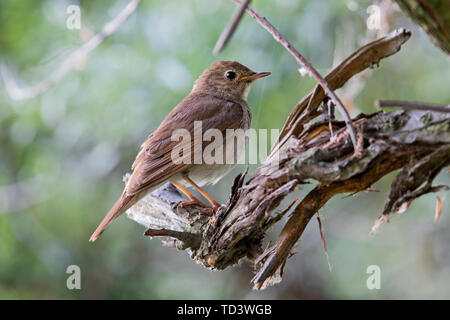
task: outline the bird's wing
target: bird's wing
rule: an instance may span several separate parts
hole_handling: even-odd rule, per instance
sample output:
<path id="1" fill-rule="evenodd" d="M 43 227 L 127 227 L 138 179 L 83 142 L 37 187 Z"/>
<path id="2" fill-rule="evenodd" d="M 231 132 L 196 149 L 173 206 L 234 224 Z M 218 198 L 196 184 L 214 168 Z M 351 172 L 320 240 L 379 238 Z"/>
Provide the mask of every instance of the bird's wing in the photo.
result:
<path id="1" fill-rule="evenodd" d="M 161 183 L 169 179 L 176 174 L 188 169 L 193 163 L 192 158 L 197 149 L 203 150 L 202 148 L 211 142 L 203 142 L 194 144 L 194 121 L 202 121 L 202 133 L 211 128 L 217 129 L 223 133 L 228 129 L 235 129 L 240 128 L 243 116 L 243 109 L 241 105 L 237 103 L 205 94 L 190 94 L 173 109 L 160 125 L 147 139 L 142 145 L 141 149 L 134 162 L 132 168 L 133 172 L 128 181 L 125 190 L 126 196 L 132 196 Z M 184 150 L 180 143 L 187 144 L 191 151 L 191 155 L 183 155 L 183 157 L 191 157 L 190 162 L 176 164 L 172 159 L 172 150 L 177 146 Z M 190 139 L 183 139 L 182 142 L 171 140 L 172 133 L 177 129 L 186 129 L 190 134 Z"/>
<path id="2" fill-rule="evenodd" d="M 95 241 L 110 223 L 118 216 L 142 197 L 143 192 L 168 180 L 174 175 L 187 169 L 193 165 L 184 163 L 176 164 L 172 159 L 172 150 L 181 143 L 171 140 L 172 133 L 177 129 L 186 129 L 190 134 L 191 139 L 186 139 L 181 142 L 190 147 L 192 156 L 196 149 L 202 148 L 206 143 L 194 143 L 194 121 L 202 121 L 203 132 L 210 128 L 215 128 L 224 133 L 226 129 L 233 129 L 240 128 L 244 110 L 240 104 L 203 94 L 190 94 L 172 110 L 161 124 L 148 138 L 144 143 L 132 167 L 133 171 L 122 194 L 91 236 L 90 241 Z"/>

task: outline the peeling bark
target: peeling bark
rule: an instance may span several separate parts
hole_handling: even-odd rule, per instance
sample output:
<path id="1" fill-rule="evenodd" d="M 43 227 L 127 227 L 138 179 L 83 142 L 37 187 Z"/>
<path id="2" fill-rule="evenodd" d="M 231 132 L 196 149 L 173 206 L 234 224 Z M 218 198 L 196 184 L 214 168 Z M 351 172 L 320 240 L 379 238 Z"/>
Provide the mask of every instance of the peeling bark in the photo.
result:
<path id="1" fill-rule="evenodd" d="M 317 110 L 326 97 L 319 85 L 296 106 L 286 122 L 278 143 L 265 162 L 248 182 L 244 183 L 246 172 L 236 176 L 228 203 L 212 217 L 203 213 L 200 207 L 176 208 L 183 200 L 176 189 L 169 184 L 147 196 L 127 211 L 129 217 L 148 228 L 146 236 L 166 236 L 172 239 L 167 245 L 188 251 L 193 259 L 207 268 L 221 270 L 238 263 L 245 258 L 255 263 L 256 274 L 252 281 L 256 290 L 281 281 L 284 266 L 293 248 L 313 216 L 335 195 L 348 192 L 355 193 L 368 189 L 371 185 L 390 172 L 403 168 L 394 181 L 382 215 L 383 219 L 422 194 L 444 189 L 445 186 L 432 187 L 432 182 L 441 169 L 450 164 L 450 114 L 429 111 L 403 110 L 389 113 L 379 112 L 368 115 L 361 114 L 352 120 L 357 136 L 357 149 L 353 148 L 345 121 L 327 120 L 310 122 L 319 114 Z M 406 30 L 400 30 L 359 49 L 329 74 L 326 79 L 333 90 L 341 86 L 354 75 L 369 67 L 376 65 L 383 59 L 397 52 L 410 35 Z M 317 186 L 298 203 L 276 212 L 281 201 L 299 185 L 315 179 Z M 295 206 L 292 213 L 276 241 L 263 250 L 263 243 L 267 230 Z"/>

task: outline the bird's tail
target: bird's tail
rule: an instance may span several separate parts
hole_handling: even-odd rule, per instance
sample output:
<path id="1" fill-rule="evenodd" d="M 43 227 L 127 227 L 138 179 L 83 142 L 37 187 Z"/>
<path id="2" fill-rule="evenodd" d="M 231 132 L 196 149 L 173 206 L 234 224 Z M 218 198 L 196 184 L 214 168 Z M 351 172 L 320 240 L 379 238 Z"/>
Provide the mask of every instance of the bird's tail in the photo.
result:
<path id="1" fill-rule="evenodd" d="M 112 221 L 121 214 L 129 208 L 133 204 L 132 200 L 136 197 L 126 195 L 125 191 L 116 202 L 102 221 L 91 236 L 89 240 L 90 242 L 94 242 L 103 232 Z"/>

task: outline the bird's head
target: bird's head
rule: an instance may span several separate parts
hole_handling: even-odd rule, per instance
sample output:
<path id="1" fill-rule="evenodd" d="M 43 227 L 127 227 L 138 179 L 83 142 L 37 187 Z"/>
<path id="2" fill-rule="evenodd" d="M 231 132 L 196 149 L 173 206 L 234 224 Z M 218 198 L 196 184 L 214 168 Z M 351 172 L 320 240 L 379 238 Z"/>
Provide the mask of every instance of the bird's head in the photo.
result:
<path id="1" fill-rule="evenodd" d="M 203 72 L 194 84 L 193 91 L 198 92 L 203 92 L 233 100 L 240 99 L 246 101 L 249 90 L 251 85 L 256 79 L 270 75 L 270 72 L 255 72 L 240 63 L 233 61 L 219 61 L 214 63 Z"/>

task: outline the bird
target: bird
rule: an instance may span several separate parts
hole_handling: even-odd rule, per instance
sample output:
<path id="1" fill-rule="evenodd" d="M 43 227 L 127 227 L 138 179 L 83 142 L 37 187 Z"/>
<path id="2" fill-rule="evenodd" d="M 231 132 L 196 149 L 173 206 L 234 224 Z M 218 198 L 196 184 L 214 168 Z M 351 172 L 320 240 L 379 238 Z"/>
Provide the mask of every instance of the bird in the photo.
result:
<path id="1" fill-rule="evenodd" d="M 204 141 L 197 142 L 194 138 L 182 142 L 192 153 L 183 154 L 183 161 L 173 161 L 173 151 L 180 143 L 171 137 L 177 129 L 183 129 L 194 135 L 194 122 L 201 122 L 203 133 L 209 129 L 215 129 L 225 135 L 226 129 L 249 129 L 251 124 L 251 111 L 247 103 L 247 99 L 250 88 L 256 79 L 270 75 L 270 72 L 256 72 L 236 61 L 217 61 L 208 67 L 196 80 L 191 91 L 180 103 L 175 106 L 161 123 L 148 137 L 141 147 L 131 168 L 132 172 L 125 185 L 123 192 L 88 240 L 93 243 L 112 221 L 131 207 L 146 195 L 169 181 L 188 197 L 189 201 L 180 203 L 179 206 L 198 205 L 216 212 L 220 205 L 200 187 L 216 183 L 234 167 L 236 163 L 222 162 L 209 164 L 186 160 L 191 160 L 193 155 L 208 144 Z M 210 202 L 211 207 L 205 204 L 188 191 L 186 187 L 193 187 Z M 231 149 L 237 156 L 245 152 L 245 145 L 240 144 Z M 224 148 L 229 143 L 231 139 L 223 139 Z"/>

